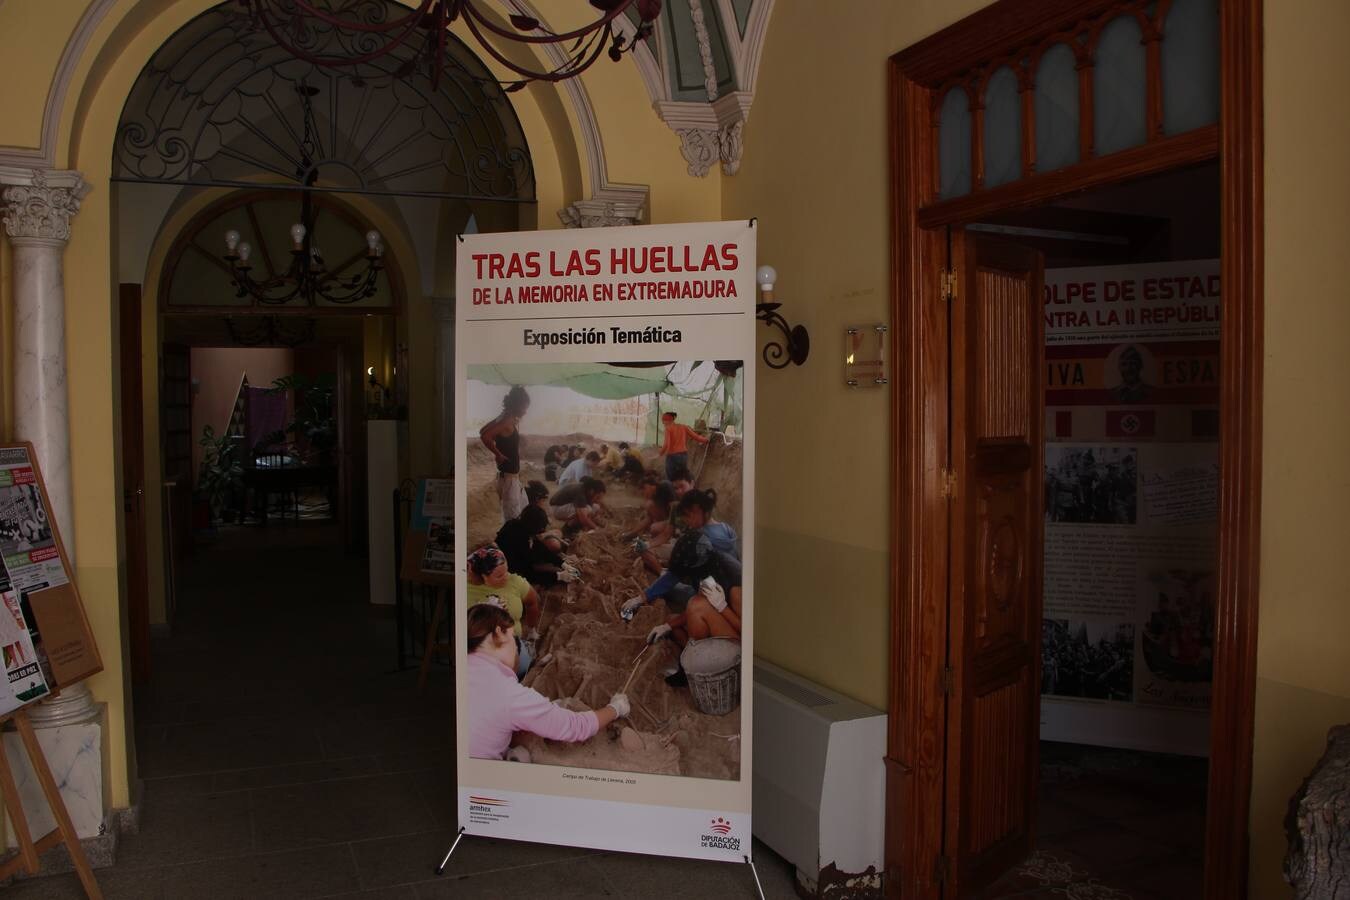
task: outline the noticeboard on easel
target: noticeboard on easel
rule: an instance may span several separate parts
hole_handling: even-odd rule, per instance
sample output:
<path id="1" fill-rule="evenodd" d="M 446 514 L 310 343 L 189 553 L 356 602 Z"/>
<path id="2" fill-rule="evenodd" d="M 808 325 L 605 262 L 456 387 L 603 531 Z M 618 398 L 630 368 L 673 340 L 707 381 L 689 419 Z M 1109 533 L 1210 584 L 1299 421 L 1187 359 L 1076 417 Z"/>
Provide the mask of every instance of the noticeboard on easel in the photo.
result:
<path id="1" fill-rule="evenodd" d="M 0 445 L 0 597 L 6 610 L 0 617 L 0 648 L 5 676 L 0 686 L 0 718 L 101 671 L 102 663 L 56 523 L 50 513 L 51 505 L 31 443 Z"/>
<path id="2" fill-rule="evenodd" d="M 455 572 L 453 510 L 454 495 L 453 480 L 447 477 L 418 478 L 407 531 L 404 538 L 400 576 L 407 582 L 443 587 L 453 587 Z"/>
<path id="3" fill-rule="evenodd" d="M 39 853 L 63 843 L 88 897 L 97 900 L 101 894 L 32 725 L 28 721 L 26 707 L 103 670 L 102 662 L 56 522 L 32 444 L 0 444 L 0 607 L 0 652 L 5 676 L 0 682 L 0 722 L 13 721 L 58 827 L 47 835 L 32 836 L 7 757 L 0 751 L 0 791 L 18 839 L 20 854 L 0 865 L 0 879 L 22 869 L 34 875 L 39 869 Z"/>

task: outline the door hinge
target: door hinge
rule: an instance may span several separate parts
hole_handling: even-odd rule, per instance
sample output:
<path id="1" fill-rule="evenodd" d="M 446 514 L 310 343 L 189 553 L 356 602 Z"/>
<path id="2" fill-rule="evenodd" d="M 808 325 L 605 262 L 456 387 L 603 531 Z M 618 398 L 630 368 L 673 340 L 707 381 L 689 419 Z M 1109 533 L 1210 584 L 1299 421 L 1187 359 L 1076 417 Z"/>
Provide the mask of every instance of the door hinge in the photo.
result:
<path id="1" fill-rule="evenodd" d="M 944 695 L 951 695 L 954 690 L 954 671 L 952 667 L 944 667 L 941 674 L 941 682 Z"/>
<path id="2" fill-rule="evenodd" d="M 956 273 L 951 270 L 944 270 L 941 274 L 941 294 L 944 301 L 951 301 L 956 299 L 957 293 L 957 284 Z"/>
<path id="3" fill-rule="evenodd" d="M 941 496 L 945 499 L 952 499 L 956 497 L 957 483 L 957 475 L 954 469 L 946 468 L 941 469 Z"/>
<path id="4" fill-rule="evenodd" d="M 939 855 L 935 860 L 934 866 L 933 881 L 939 884 L 943 884 L 947 882 L 950 876 L 951 861 L 950 857 L 943 855 Z"/>

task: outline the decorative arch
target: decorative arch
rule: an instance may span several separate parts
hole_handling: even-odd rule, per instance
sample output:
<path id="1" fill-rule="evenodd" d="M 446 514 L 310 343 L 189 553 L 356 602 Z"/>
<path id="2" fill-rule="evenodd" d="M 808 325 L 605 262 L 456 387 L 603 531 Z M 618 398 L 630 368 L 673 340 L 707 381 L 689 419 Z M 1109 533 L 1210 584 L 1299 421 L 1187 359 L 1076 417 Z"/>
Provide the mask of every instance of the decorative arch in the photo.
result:
<path id="1" fill-rule="evenodd" d="M 191 19 L 162 44 L 142 70 L 125 102 L 116 137 L 113 176 L 116 181 L 239 186 L 257 184 L 258 176 L 310 190 L 525 202 L 534 201 L 534 171 L 523 131 L 510 101 L 486 67 L 463 43 L 452 37 L 448 40 L 448 68 L 437 85 L 415 68 L 415 49 L 399 48 L 386 57 L 338 72 L 297 59 L 228 4 L 220 4 Z M 334 27 L 306 33 L 306 45 L 317 54 L 355 54 L 362 33 Z M 399 14 L 393 0 L 374 0 L 367 10 L 376 19 Z"/>

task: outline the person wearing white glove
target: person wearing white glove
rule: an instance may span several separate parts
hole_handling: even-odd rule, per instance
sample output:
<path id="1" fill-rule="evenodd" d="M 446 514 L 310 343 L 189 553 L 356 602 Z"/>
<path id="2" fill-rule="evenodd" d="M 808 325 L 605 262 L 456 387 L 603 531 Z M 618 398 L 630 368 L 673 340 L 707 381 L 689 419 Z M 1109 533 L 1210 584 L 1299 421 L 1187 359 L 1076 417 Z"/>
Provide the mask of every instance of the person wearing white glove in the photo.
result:
<path id="1" fill-rule="evenodd" d="M 625 621 L 631 621 L 638 610 L 648 601 L 645 595 L 639 594 L 625 602 L 621 608 L 621 618 Z"/>
<path id="2" fill-rule="evenodd" d="M 663 623 L 652 628 L 647 637 L 646 641 L 648 645 L 653 645 L 658 641 L 672 637 L 673 630 L 671 624 Z"/>
<path id="3" fill-rule="evenodd" d="M 609 704 L 599 709 L 578 712 L 556 705 L 537 691 L 520 684 L 514 673 L 517 651 L 513 617 L 502 607 L 484 603 L 469 608 L 466 626 L 469 653 L 466 666 L 469 748 L 472 758 L 505 759 L 515 731 L 528 731 L 550 740 L 577 742 L 589 740 L 602 728 L 631 711 L 628 700 L 623 693 L 614 695 Z"/>

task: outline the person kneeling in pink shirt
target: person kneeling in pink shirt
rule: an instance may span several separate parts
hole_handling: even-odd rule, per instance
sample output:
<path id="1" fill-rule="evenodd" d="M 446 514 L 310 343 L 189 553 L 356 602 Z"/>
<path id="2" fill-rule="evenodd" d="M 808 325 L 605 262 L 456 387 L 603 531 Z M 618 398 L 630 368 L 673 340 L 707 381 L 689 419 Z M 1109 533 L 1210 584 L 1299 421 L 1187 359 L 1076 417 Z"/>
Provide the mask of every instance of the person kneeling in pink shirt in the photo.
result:
<path id="1" fill-rule="evenodd" d="M 519 683 L 515 673 L 517 649 L 514 633 L 514 619 L 505 609 L 491 603 L 481 603 L 469 608 L 467 616 L 468 659 L 467 663 L 469 738 L 470 756 L 476 758 L 505 759 L 514 731 L 528 731 L 550 740 L 578 742 L 587 740 L 616 719 L 628 716 L 631 710 L 625 693 L 614 694 L 608 705 L 598 710 L 575 712 L 556 705 L 538 692 Z"/>

